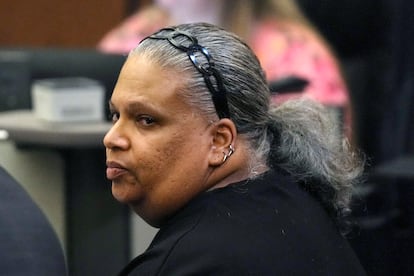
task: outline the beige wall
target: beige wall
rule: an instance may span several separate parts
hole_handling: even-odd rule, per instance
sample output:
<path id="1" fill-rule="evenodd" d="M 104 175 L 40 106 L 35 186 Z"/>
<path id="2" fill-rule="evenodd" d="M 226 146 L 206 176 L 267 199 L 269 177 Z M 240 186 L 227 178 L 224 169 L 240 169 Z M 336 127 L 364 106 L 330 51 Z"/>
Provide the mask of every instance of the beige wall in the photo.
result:
<path id="1" fill-rule="evenodd" d="M 61 242 L 63 247 L 65 247 L 64 239 L 65 235 L 65 222 L 64 211 L 65 203 L 64 199 L 63 162 L 58 154 L 52 151 L 35 149 L 17 149 L 13 143 L 9 141 L 0 140 L 0 165 L 6 169 L 26 190 L 32 197 L 46 215 L 54 228 Z"/>

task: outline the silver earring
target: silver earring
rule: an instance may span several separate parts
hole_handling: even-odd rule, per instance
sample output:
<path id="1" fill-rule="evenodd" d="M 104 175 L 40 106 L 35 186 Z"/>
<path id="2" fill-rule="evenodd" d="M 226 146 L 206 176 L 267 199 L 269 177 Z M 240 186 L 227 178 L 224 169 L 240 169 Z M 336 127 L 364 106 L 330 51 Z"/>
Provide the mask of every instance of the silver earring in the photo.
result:
<path id="1" fill-rule="evenodd" d="M 231 145 L 230 144 L 228 153 L 224 153 L 223 151 L 224 155 L 222 162 L 224 163 L 227 159 L 229 157 L 233 154 L 235 150 L 233 146 Z"/>

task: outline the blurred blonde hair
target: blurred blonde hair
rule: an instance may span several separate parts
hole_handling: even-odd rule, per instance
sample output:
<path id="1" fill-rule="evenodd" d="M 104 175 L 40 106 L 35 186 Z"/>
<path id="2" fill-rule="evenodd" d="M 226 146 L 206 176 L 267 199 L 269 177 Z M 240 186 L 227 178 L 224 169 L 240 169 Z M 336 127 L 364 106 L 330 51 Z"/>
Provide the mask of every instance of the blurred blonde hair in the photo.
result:
<path id="1" fill-rule="evenodd" d="M 252 24 L 254 21 L 271 18 L 277 19 L 278 21 L 285 22 L 294 22 L 314 31 L 317 30 L 300 9 L 295 0 L 226 0 L 224 3 L 224 7 L 221 16 L 222 26 L 226 29 L 237 34 L 245 39 L 249 36 Z"/>

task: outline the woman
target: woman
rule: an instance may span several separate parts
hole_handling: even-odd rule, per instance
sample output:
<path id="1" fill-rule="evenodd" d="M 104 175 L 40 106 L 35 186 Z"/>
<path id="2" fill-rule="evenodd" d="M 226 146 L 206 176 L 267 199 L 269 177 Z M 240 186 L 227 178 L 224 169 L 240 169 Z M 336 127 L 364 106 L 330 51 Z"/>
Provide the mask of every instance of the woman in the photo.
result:
<path id="1" fill-rule="evenodd" d="M 332 108 L 338 116 L 348 138 L 352 138 L 352 118 L 349 92 L 340 68 L 339 63 L 329 45 L 303 14 L 293 0 L 267 0 L 261 1 L 239 0 L 155 0 L 153 5 L 140 10 L 118 26 L 105 35 L 98 45 L 98 49 L 104 52 L 117 53 L 128 53 L 139 41 L 159 28 L 172 24 L 196 22 L 207 22 L 218 25 L 240 36 L 247 41 L 258 57 L 265 71 L 268 82 L 276 82 L 293 76 L 306 81 L 309 84 L 296 90 L 278 90 L 273 92 L 280 92 L 273 97 L 273 102 L 282 102 L 288 99 L 301 96 L 309 97 Z"/>
<path id="2" fill-rule="evenodd" d="M 271 107 L 269 89 L 259 62 L 249 47 L 233 34 L 206 23 L 195 23 L 164 29 L 146 38 L 132 51 L 122 69 L 110 102 L 113 125 L 104 138 L 107 157 L 107 176 L 112 182 L 112 193 L 117 200 L 128 205 L 148 223 L 160 229 L 148 249 L 126 266 L 121 275 L 363 275 L 362 268 L 340 231 L 344 215 L 348 214 L 353 186 L 361 173 L 361 162 L 341 140 L 330 117 L 319 104 L 304 99 L 289 101 L 277 107 Z"/>

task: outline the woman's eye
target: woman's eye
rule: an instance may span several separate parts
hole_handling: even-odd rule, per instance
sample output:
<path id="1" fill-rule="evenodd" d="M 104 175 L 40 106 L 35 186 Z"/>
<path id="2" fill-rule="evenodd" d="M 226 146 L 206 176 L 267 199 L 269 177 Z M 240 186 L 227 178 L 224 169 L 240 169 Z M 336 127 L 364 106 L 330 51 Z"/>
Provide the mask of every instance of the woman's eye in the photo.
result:
<path id="1" fill-rule="evenodd" d="M 137 119 L 138 122 L 143 125 L 148 126 L 154 124 L 155 122 L 154 118 L 153 118 L 149 116 L 139 116 Z"/>

